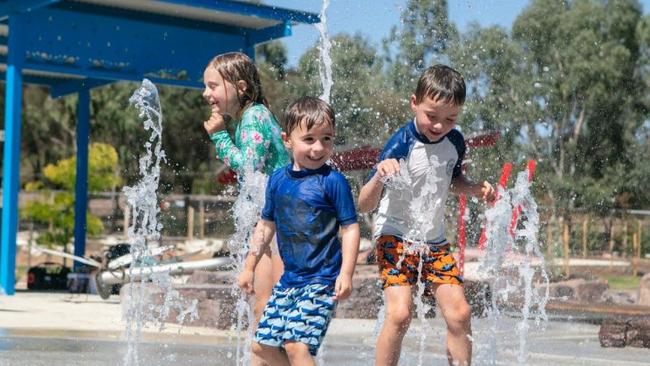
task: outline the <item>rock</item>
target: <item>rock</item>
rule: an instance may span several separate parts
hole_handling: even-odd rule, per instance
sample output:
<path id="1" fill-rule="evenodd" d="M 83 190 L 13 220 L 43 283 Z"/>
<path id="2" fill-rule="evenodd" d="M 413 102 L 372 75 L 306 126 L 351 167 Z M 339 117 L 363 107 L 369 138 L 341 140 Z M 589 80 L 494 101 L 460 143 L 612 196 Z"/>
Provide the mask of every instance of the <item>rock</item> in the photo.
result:
<path id="1" fill-rule="evenodd" d="M 227 271 L 205 271 L 197 270 L 192 273 L 189 277 L 186 282 L 188 284 L 210 284 L 214 285 L 219 284 L 229 284 L 233 283 L 234 279 L 234 273 Z"/>
<path id="2" fill-rule="evenodd" d="M 340 318 L 349 318 L 372 319 L 377 318 L 380 308 L 383 303 L 383 293 L 379 279 L 377 265 L 357 265 L 353 279 L 353 288 L 351 296 L 347 299 L 339 302 L 337 306 L 335 317 Z"/>
<path id="3" fill-rule="evenodd" d="M 632 305 L 636 303 L 637 296 L 637 292 L 634 290 L 619 290 L 609 289 L 604 295 L 604 300 L 608 303 L 614 305 Z"/>
<path id="4" fill-rule="evenodd" d="M 650 348 L 650 316 L 646 317 L 640 318 L 633 318 L 627 322 L 628 326 L 626 334 L 626 345 L 634 347 L 646 348 Z"/>
<path id="5" fill-rule="evenodd" d="M 650 273 L 643 275 L 640 281 L 637 299 L 637 304 L 650 306 Z"/>
<path id="6" fill-rule="evenodd" d="M 613 316 L 603 319 L 599 333 L 599 339 L 602 347 L 622 347 L 629 346 L 633 347 L 650 348 L 650 316 L 631 316 L 627 317 L 621 316 Z"/>
<path id="7" fill-rule="evenodd" d="M 603 302 L 605 301 L 605 293 L 608 289 L 608 284 L 606 281 L 598 280 L 572 279 L 567 281 L 558 282 L 549 284 L 549 296 L 552 298 L 590 303 Z M 545 290 L 545 286 L 540 286 L 539 290 L 541 294 Z"/>
<path id="8" fill-rule="evenodd" d="M 174 288 L 180 296 L 181 301 L 174 301 L 174 305 L 170 308 L 169 313 L 164 322 L 169 323 L 178 323 L 182 320 L 184 325 L 208 327 L 215 327 L 219 329 L 230 329 L 236 322 L 236 295 L 232 295 L 232 285 L 216 284 L 186 284 L 184 285 L 175 285 Z M 152 283 L 146 283 L 143 292 L 143 297 L 146 309 L 148 305 L 161 306 L 164 301 L 164 294 L 160 287 Z M 130 304 L 130 284 L 125 284 L 120 291 L 121 301 L 124 315 L 128 311 Z M 186 315 L 183 319 L 179 319 L 180 311 L 188 311 L 195 300 L 196 302 L 196 318 Z M 153 316 L 155 314 L 147 314 Z"/>
<path id="9" fill-rule="evenodd" d="M 472 316 L 482 317 L 486 315 L 486 310 L 490 307 L 492 299 L 490 287 L 487 282 L 471 281 L 465 281 L 464 285 L 466 298 L 471 308 Z"/>
<path id="10" fill-rule="evenodd" d="M 608 289 L 608 285 L 607 281 L 597 280 L 593 280 L 591 281 L 586 281 L 582 284 L 578 285 L 577 300 L 588 303 L 601 302 L 605 299 L 603 296 Z"/>
<path id="11" fill-rule="evenodd" d="M 624 347 L 626 343 L 626 339 L 627 323 L 618 318 L 604 318 L 601 324 L 601 327 L 599 331 L 599 340 L 602 347 Z"/>
<path id="12" fill-rule="evenodd" d="M 174 285 L 173 289 L 177 292 L 181 300 L 180 305 L 171 308 L 165 322 L 176 323 L 181 321 L 179 314 L 183 311 L 187 312 L 191 307 L 192 303 L 196 301 L 196 317 L 194 318 L 188 314 L 182 319 L 184 325 L 192 326 L 213 327 L 220 329 L 229 329 L 236 324 L 236 309 L 237 295 L 232 293 L 232 274 L 227 272 L 195 271 L 189 278 L 186 284 L 180 285 Z M 335 317 L 340 318 L 377 319 L 383 303 L 383 294 L 376 265 L 357 265 L 353 279 L 353 290 L 351 296 L 338 304 Z M 490 292 L 488 283 L 467 281 L 464 286 L 467 299 L 472 308 L 473 315 L 483 316 L 486 308 L 490 303 Z M 146 304 L 145 309 L 148 305 L 159 306 L 163 304 L 164 296 L 162 289 L 153 283 L 146 283 L 143 291 Z M 120 292 L 121 299 L 124 312 L 128 310 L 130 299 L 130 284 L 125 284 Z M 425 303 L 434 307 L 425 315 L 429 317 L 435 316 L 435 303 L 432 298 L 425 298 Z"/>

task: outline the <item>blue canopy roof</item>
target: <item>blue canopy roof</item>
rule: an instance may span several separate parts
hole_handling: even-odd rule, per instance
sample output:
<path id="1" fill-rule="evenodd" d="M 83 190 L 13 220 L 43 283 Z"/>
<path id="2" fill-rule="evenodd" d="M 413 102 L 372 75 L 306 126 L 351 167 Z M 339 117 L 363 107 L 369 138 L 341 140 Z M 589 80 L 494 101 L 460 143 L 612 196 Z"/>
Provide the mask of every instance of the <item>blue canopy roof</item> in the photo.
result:
<path id="1" fill-rule="evenodd" d="M 19 17 L 22 25 L 20 37 L 24 53 L 22 65 L 25 82 L 52 86 L 52 95 L 57 96 L 76 91 L 81 84 L 95 86 L 118 80 L 140 81 L 145 76 L 155 83 L 200 88 L 203 66 L 216 54 L 238 50 L 254 56 L 253 49 L 256 44 L 291 35 L 292 25 L 298 23 L 316 23 L 320 20 L 317 14 L 237 1 L 175 0 L 142 1 L 124 0 L 0 0 L 0 19 L 4 19 L 0 31 L 0 45 L 8 46 L 8 17 Z M 0 63 L 7 63 L 6 51 L 0 58 Z"/>
<path id="2" fill-rule="evenodd" d="M 313 24 L 320 21 L 317 14 L 231 0 L 0 0 L 0 76 L 6 80 L 5 112 L 5 135 L 2 186 L 2 223 L 0 239 L 0 293 L 13 294 L 15 290 L 16 235 L 18 224 L 18 193 L 20 189 L 20 137 L 23 82 L 49 86 L 52 97 L 73 93 L 79 93 L 77 112 L 77 153 L 74 249 L 76 255 L 84 256 L 87 201 L 87 176 L 90 88 L 121 80 L 141 81 L 145 77 L 156 83 L 201 89 L 203 68 L 214 55 L 226 52 L 241 51 L 253 57 L 256 44 L 291 35 L 292 25 L 299 23 Z"/>

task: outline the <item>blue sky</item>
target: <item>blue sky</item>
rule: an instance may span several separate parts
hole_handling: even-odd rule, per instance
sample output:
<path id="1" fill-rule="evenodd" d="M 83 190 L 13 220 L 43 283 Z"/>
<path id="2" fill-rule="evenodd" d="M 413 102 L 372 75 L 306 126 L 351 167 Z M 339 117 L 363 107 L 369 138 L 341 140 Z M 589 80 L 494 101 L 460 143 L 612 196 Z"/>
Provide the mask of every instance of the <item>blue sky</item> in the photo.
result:
<path id="1" fill-rule="evenodd" d="M 399 24 L 399 15 L 407 0 L 330 0 L 327 16 L 327 22 L 330 36 L 343 32 L 354 34 L 361 33 L 373 43 L 376 47 L 380 47 L 381 39 L 387 36 L 392 26 Z M 509 29 L 515 18 L 529 2 L 524 0 L 448 0 L 450 19 L 463 31 L 470 22 L 476 21 L 483 26 L 499 25 Z M 293 28 L 294 35 L 282 41 L 287 46 L 290 65 L 295 65 L 303 52 L 318 40 L 318 31 L 312 26 L 300 25 Z M 322 5 L 322 0 L 266 0 L 265 4 L 320 13 Z M 650 9 L 650 0 L 641 0 L 646 15 Z"/>

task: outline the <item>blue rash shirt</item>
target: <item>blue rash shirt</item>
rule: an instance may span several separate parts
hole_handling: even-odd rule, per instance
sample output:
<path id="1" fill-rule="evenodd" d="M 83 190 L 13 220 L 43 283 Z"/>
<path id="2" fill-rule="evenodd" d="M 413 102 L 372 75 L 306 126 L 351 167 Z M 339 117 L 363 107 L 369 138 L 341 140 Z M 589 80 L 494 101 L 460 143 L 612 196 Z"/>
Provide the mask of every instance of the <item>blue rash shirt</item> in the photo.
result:
<path id="1" fill-rule="evenodd" d="M 284 287 L 300 287 L 311 284 L 320 284 L 333 285 L 340 272 L 342 261 L 341 243 L 338 236 L 339 227 L 357 223 L 356 212 L 350 186 L 343 175 L 326 165 L 314 170 L 305 169 L 295 172 L 290 164 L 275 171 L 269 179 L 266 190 L 266 201 L 261 217 L 266 220 L 275 222 L 280 255 L 284 263 L 285 270 L 279 282 Z"/>

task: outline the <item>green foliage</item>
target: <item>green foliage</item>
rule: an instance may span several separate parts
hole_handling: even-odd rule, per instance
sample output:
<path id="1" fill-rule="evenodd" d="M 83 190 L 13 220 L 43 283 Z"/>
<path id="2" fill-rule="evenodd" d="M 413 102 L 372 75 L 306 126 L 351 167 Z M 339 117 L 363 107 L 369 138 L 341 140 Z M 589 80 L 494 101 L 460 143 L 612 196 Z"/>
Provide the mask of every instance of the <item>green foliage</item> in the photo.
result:
<path id="1" fill-rule="evenodd" d="M 468 174 L 476 179 L 497 181 L 502 163 L 512 161 L 520 171 L 526 159 L 537 159 L 538 167 L 534 188 L 539 203 L 561 213 L 580 207 L 605 217 L 615 208 L 646 208 L 650 203 L 650 98 L 650 15 L 643 16 L 638 0 L 532 0 L 513 23 L 512 33 L 502 28 L 471 25 L 461 33 L 449 21 L 446 0 L 408 0 L 400 16 L 401 22 L 385 39 L 380 50 L 362 35 L 338 34 L 332 37 L 333 85 L 331 102 L 337 114 L 337 142 L 339 151 L 362 145 L 382 146 L 390 135 L 412 115 L 407 102 L 424 67 L 440 62 L 449 64 L 464 74 L 468 87 L 467 102 L 457 124 L 466 137 L 497 130 L 502 136 L 494 147 L 469 150 L 467 158 L 471 160 Z M 163 144 L 168 161 L 161 171 L 162 193 L 217 193 L 225 188 L 217 184 L 215 177 L 221 166 L 201 124 L 210 115 L 199 91 L 159 87 L 164 119 Z M 74 186 L 74 180 L 66 180 L 74 170 L 74 162 L 61 159 L 74 154 L 75 96 L 52 100 L 42 88 L 26 87 L 22 172 L 29 180 L 44 181 L 63 189 Z M 138 85 L 134 83 L 119 83 L 92 90 L 91 140 L 108 142 L 116 147 L 117 165 L 126 185 L 139 178 L 138 160 L 147 136 L 128 100 Z M 257 61 L 264 91 L 274 113 L 281 119 L 285 106 L 302 95 L 321 95 L 317 45 L 306 51 L 295 68 L 288 67 L 286 48 L 277 41 L 257 46 Z M 62 160 L 53 173 L 44 168 L 46 164 Z M 89 182 L 93 190 L 103 182 Z M 196 60 L 201 66 L 208 60 Z M 122 184 L 114 181 L 107 186 Z"/>
<path id="2" fill-rule="evenodd" d="M 538 80 L 543 87 L 536 90 L 534 98 L 544 102 L 540 109 L 539 123 L 547 128 L 535 133 L 535 139 L 550 147 L 539 156 L 556 176 L 547 181 L 547 189 L 558 207 L 573 208 L 576 204 L 594 209 L 603 214 L 613 207 L 632 207 L 634 200 L 625 191 L 625 183 L 628 179 L 633 134 L 640 117 L 635 105 L 643 87 L 636 75 L 639 55 L 639 44 L 636 33 L 641 17 L 640 6 L 634 1 L 599 2 L 593 1 L 563 1 L 539 0 L 533 2 L 517 19 L 513 27 L 513 38 L 530 51 L 529 60 L 533 80 Z"/>
<path id="3" fill-rule="evenodd" d="M 386 91 L 384 87 L 385 81 L 382 76 L 382 61 L 377 55 L 377 51 L 365 38 L 360 35 L 351 36 L 346 34 L 339 34 L 331 38 L 332 48 L 331 56 L 333 67 L 333 77 L 334 84 L 332 88 L 330 102 L 335 111 L 337 120 L 337 143 L 350 146 L 369 145 L 381 144 L 391 130 L 404 121 L 395 119 L 395 96 Z M 310 75 L 305 82 L 294 84 L 294 92 L 295 96 L 306 95 L 320 95 L 322 91 L 319 75 L 318 49 L 314 46 L 301 57 L 297 71 L 301 75 Z M 367 133 L 368 130 L 378 131 L 377 135 L 372 136 Z"/>
<path id="4" fill-rule="evenodd" d="M 43 175 L 47 181 L 32 182 L 26 186 L 26 190 L 40 190 L 48 184 L 54 188 L 64 189 L 61 191 L 44 191 L 46 196 L 45 200 L 29 202 L 20 212 L 21 218 L 31 220 L 49 225 L 49 229 L 38 238 L 38 243 L 49 247 L 56 246 L 65 246 L 71 239 L 74 233 L 74 191 L 76 175 L 76 157 L 60 160 L 55 164 L 49 164 L 43 170 Z M 114 148 L 108 144 L 94 143 L 89 147 L 88 184 L 90 191 L 100 191 L 109 189 L 114 186 L 120 184 L 120 177 L 116 175 L 117 159 L 117 154 Z M 103 230 L 103 225 L 100 219 L 88 212 L 86 216 L 87 226 L 86 230 L 89 235 L 99 235 Z"/>
<path id="5" fill-rule="evenodd" d="M 431 64 L 444 61 L 444 54 L 449 44 L 455 40 L 458 32 L 453 24 L 449 22 L 447 0 L 410 0 L 406 5 L 401 15 L 402 28 L 394 27 L 389 36 L 384 42 L 385 57 L 388 63 L 388 70 L 389 78 L 398 93 L 408 96 L 415 88 L 415 84 L 421 72 Z"/>

